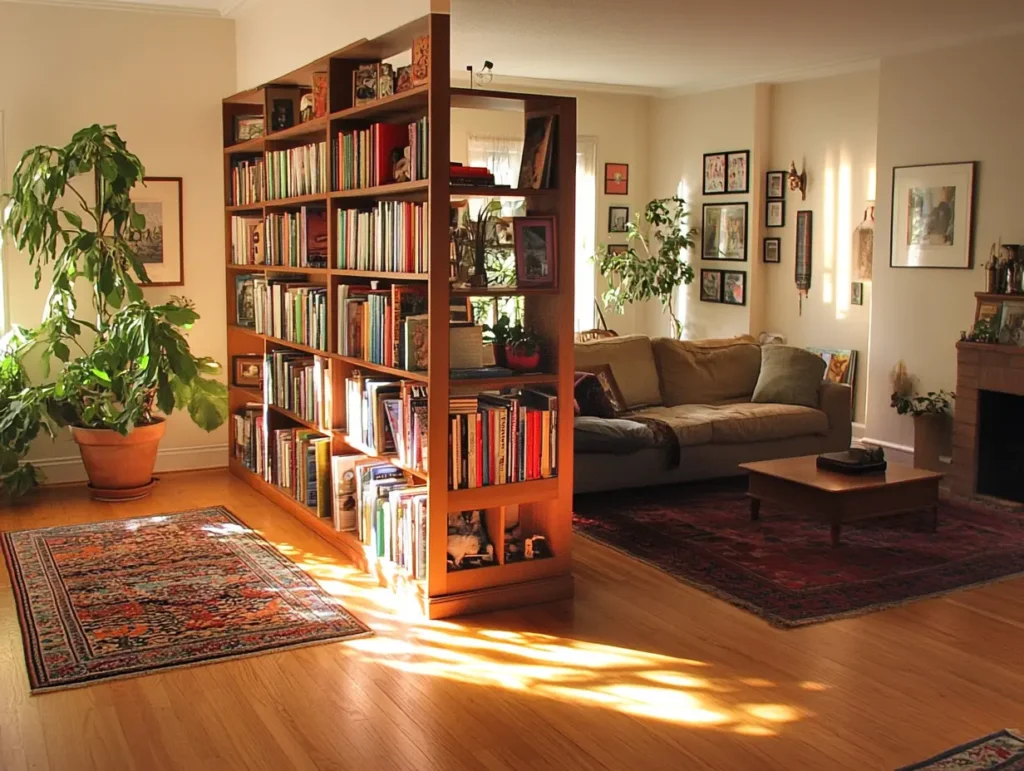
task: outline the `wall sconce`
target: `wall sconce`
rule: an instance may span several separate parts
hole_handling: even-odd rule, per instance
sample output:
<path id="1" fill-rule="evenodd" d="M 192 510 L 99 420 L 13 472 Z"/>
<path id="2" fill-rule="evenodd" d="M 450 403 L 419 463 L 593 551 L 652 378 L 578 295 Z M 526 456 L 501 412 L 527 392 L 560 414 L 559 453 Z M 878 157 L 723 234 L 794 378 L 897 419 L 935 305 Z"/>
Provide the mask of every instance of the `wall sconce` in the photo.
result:
<path id="1" fill-rule="evenodd" d="M 801 200 L 806 200 L 807 175 L 805 170 L 798 173 L 795 165 L 795 161 L 791 161 L 791 166 L 788 174 L 789 188 L 794 191 L 799 190 L 801 195 Z"/>

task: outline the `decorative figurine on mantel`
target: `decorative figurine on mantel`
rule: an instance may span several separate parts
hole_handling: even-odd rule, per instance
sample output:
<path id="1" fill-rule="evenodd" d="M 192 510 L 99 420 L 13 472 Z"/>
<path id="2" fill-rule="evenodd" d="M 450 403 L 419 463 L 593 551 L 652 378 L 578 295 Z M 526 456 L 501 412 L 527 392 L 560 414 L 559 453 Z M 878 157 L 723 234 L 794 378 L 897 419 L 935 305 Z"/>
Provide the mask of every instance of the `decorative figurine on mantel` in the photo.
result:
<path id="1" fill-rule="evenodd" d="M 1024 292 L 1024 248 L 1014 244 L 1002 244 L 1000 239 L 990 247 L 990 257 L 986 265 L 986 292 L 993 294 L 1016 294 Z"/>

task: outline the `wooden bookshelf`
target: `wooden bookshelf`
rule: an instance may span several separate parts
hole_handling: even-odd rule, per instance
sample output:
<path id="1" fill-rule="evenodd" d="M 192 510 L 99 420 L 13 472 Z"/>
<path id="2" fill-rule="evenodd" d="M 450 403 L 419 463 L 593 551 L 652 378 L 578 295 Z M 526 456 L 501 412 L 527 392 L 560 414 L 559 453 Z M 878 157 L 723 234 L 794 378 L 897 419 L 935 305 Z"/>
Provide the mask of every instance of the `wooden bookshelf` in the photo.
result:
<path id="1" fill-rule="evenodd" d="M 576 105 L 572 98 L 450 87 L 450 28 L 447 14 L 430 14 L 374 39 L 357 41 L 256 89 L 229 96 L 223 102 L 225 198 L 225 265 L 229 357 L 289 349 L 323 357 L 330 376 L 331 425 L 325 429 L 279 406 L 262 404 L 266 429 L 306 428 L 330 437 L 332 455 L 377 455 L 345 430 L 345 381 L 357 371 L 427 385 L 429 472 L 401 467 L 393 456 L 384 458 L 405 472 L 410 484 L 427 486 L 427 579 L 417 581 L 399 566 L 379 559 L 351 532 L 340 532 L 286 489 L 270 483 L 232 456 L 230 471 L 343 552 L 352 562 L 435 618 L 571 598 L 573 590 L 571 569 L 573 322 Z M 326 140 L 332 166 L 338 165 L 333 141 L 339 131 L 362 129 L 376 122 L 408 123 L 427 117 L 428 179 L 347 190 L 331 187 L 327 193 L 267 200 L 249 206 L 231 204 L 232 169 L 235 161 Z M 558 398 L 557 477 L 449 491 L 449 396 L 539 385 L 556 386 Z M 449 277 L 449 202 L 466 197 L 523 198 L 530 214 L 557 216 L 558 288 L 550 289 L 489 288 L 482 290 L 453 289 Z M 558 120 L 553 187 L 544 190 L 450 185 L 450 111 L 454 108 L 519 111 L 524 118 L 552 113 Z M 339 354 L 337 291 L 340 284 L 368 285 L 372 282 L 426 285 L 429 310 L 429 355 L 427 372 L 410 372 Z M 449 378 L 449 309 L 452 298 L 518 296 L 523 296 L 525 321 L 545 338 L 542 372 L 504 375 L 483 379 Z M 428 273 L 339 269 L 337 211 L 388 200 L 427 203 Z M 328 351 L 261 334 L 236 322 L 235 278 L 248 274 L 315 284 L 327 288 Z M 327 268 L 232 264 L 232 217 L 299 211 L 302 206 L 327 209 L 328 257 Z M 328 114 L 256 139 L 234 143 L 233 123 L 239 116 L 267 116 L 267 89 L 282 86 L 310 87 L 313 72 L 327 72 Z M 352 74 L 360 64 L 377 62 L 410 49 L 414 37 L 430 34 L 430 83 L 365 104 L 353 105 Z M 446 562 L 448 513 L 480 509 L 499 559 L 493 566 L 449 572 Z M 504 526 L 514 510 L 526 534 L 544 534 L 551 550 L 551 558 L 504 563 Z M 263 401 L 262 391 L 232 386 L 228 391 L 232 413 Z M 231 420 L 231 448 L 235 447 L 234 424 Z"/>

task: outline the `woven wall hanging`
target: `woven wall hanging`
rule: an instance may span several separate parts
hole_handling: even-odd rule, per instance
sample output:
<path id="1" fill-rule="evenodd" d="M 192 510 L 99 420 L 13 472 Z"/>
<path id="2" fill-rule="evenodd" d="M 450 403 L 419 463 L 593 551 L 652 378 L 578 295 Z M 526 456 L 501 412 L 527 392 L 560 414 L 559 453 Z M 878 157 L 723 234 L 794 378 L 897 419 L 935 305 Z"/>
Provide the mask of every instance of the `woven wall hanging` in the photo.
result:
<path id="1" fill-rule="evenodd" d="M 796 243 L 795 280 L 799 295 L 800 312 L 802 316 L 802 299 L 807 296 L 811 285 L 812 265 L 812 211 L 808 210 L 797 211 L 796 228 Z"/>

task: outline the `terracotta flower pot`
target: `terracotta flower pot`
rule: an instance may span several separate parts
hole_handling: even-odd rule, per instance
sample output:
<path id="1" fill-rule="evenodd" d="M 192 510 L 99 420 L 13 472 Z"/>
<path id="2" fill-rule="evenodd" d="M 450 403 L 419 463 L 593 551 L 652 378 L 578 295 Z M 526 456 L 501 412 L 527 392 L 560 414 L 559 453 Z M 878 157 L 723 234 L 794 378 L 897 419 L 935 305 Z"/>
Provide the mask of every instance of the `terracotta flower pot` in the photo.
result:
<path id="1" fill-rule="evenodd" d="M 535 351 L 533 354 L 527 355 L 521 352 L 521 349 L 511 346 L 505 346 L 506 366 L 511 369 L 519 371 L 530 371 L 535 370 L 539 367 L 540 361 L 540 351 Z"/>
<path id="2" fill-rule="evenodd" d="M 153 424 L 136 427 L 125 437 L 112 430 L 71 427 L 72 436 L 78 444 L 90 483 L 92 497 L 103 500 L 126 500 L 146 496 L 150 490 L 159 444 L 165 432 L 166 424 L 163 419 L 157 419 Z"/>

